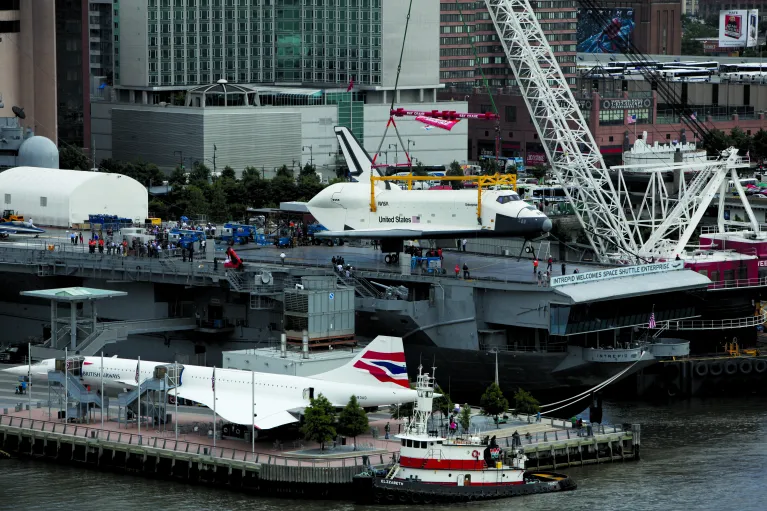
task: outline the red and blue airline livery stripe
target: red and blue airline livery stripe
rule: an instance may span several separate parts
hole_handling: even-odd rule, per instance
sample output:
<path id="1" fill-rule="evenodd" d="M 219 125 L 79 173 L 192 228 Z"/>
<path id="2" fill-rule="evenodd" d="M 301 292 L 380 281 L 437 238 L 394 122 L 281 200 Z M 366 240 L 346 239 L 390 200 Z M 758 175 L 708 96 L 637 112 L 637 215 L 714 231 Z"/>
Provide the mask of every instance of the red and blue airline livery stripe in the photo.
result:
<path id="1" fill-rule="evenodd" d="M 368 372 L 381 382 L 392 383 L 409 388 L 404 352 L 394 353 L 386 353 L 371 351 L 367 351 L 354 365 L 355 368 L 362 369 Z"/>

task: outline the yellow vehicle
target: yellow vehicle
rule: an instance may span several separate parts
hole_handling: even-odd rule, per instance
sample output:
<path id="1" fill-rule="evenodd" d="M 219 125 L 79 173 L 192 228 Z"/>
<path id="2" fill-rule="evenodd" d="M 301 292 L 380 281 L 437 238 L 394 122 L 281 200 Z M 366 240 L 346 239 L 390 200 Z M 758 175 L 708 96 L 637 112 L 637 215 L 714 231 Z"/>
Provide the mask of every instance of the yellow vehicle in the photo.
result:
<path id="1" fill-rule="evenodd" d="M 162 220 L 159 218 L 149 218 L 145 219 L 145 225 L 150 226 L 158 226 L 162 225 Z"/>
<path id="2" fill-rule="evenodd" d="M 15 211 L 16 210 L 5 210 L 3 211 L 2 220 L 3 222 L 20 221 L 24 221 L 24 219 L 23 215 L 17 215 Z"/>

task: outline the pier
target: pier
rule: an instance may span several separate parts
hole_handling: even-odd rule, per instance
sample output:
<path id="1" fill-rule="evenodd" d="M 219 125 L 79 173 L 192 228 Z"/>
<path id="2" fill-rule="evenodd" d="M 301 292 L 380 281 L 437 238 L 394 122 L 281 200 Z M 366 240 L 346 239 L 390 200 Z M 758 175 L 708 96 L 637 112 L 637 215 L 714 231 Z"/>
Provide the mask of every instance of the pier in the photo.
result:
<path id="1" fill-rule="evenodd" d="M 126 427 L 113 419 L 106 421 L 103 429 L 97 420 L 88 424 L 53 419 L 47 415 L 46 403 L 37 401 L 30 411 L 28 403 L 20 403 L 11 408 L 0 409 L 0 450 L 15 456 L 99 470 L 140 475 L 151 478 L 197 484 L 208 484 L 239 491 L 299 497 L 346 499 L 354 477 L 368 467 L 384 468 L 396 461 L 399 443 L 394 434 L 400 424 L 380 414 L 371 415 L 371 432 L 356 439 L 360 451 L 339 445 L 320 454 L 319 445 L 303 441 L 258 440 L 252 450 L 245 440 L 218 439 L 215 448 L 208 432 L 211 416 L 203 409 L 188 407 L 178 416 L 180 433 L 176 439 L 175 424 L 150 427 L 138 434 L 135 423 Z M 638 425 L 624 426 L 585 425 L 581 430 L 572 429 L 570 422 L 549 418 L 536 422 L 535 416 L 518 416 L 497 428 L 493 427 L 481 432 L 481 436 L 496 435 L 500 446 L 523 451 L 528 458 L 527 469 L 557 469 L 601 463 L 625 462 L 639 459 L 640 429 Z M 392 439 L 382 439 L 383 425 L 392 422 Z M 521 445 L 514 447 L 513 432 L 520 434 Z"/>

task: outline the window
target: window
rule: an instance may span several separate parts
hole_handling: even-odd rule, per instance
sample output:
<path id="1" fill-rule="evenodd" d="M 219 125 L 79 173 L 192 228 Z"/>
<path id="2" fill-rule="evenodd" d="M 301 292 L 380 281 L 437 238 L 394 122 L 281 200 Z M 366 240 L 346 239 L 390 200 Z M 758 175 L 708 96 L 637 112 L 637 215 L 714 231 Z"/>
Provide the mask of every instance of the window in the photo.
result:
<path id="1" fill-rule="evenodd" d="M 47 207 L 47 197 L 42 197 L 41 195 L 40 200 L 40 206 L 43 207 Z"/>
<path id="2" fill-rule="evenodd" d="M 11 204 L 11 194 L 5 194 L 4 199 L 4 203 L 7 205 Z"/>
<path id="3" fill-rule="evenodd" d="M 515 106 L 506 106 L 505 109 L 505 118 L 506 122 L 516 122 L 517 118 L 517 107 Z"/>

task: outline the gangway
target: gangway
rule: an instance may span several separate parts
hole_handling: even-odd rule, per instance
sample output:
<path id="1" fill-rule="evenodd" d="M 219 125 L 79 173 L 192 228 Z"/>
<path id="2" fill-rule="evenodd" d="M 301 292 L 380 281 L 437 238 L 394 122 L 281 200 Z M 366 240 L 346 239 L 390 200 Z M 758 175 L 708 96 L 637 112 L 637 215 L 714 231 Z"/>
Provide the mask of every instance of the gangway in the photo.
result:
<path id="1" fill-rule="evenodd" d="M 75 357 L 61 358 L 55 360 L 55 371 L 48 371 L 49 414 L 52 403 L 57 403 L 61 409 L 59 413 L 59 418 L 75 419 L 79 420 L 89 416 L 89 410 L 96 406 L 100 408 L 109 400 L 105 399 L 102 404 L 102 397 L 96 392 L 89 389 L 80 381 L 84 357 L 77 356 Z"/>
<path id="2" fill-rule="evenodd" d="M 170 420 L 167 411 L 167 405 L 169 401 L 169 391 L 181 385 L 181 378 L 184 368 L 183 364 L 166 364 L 154 367 L 153 376 L 142 381 L 137 387 L 118 395 L 118 423 L 128 425 L 135 417 L 139 420 L 145 419 L 152 424 L 165 426 Z"/>

